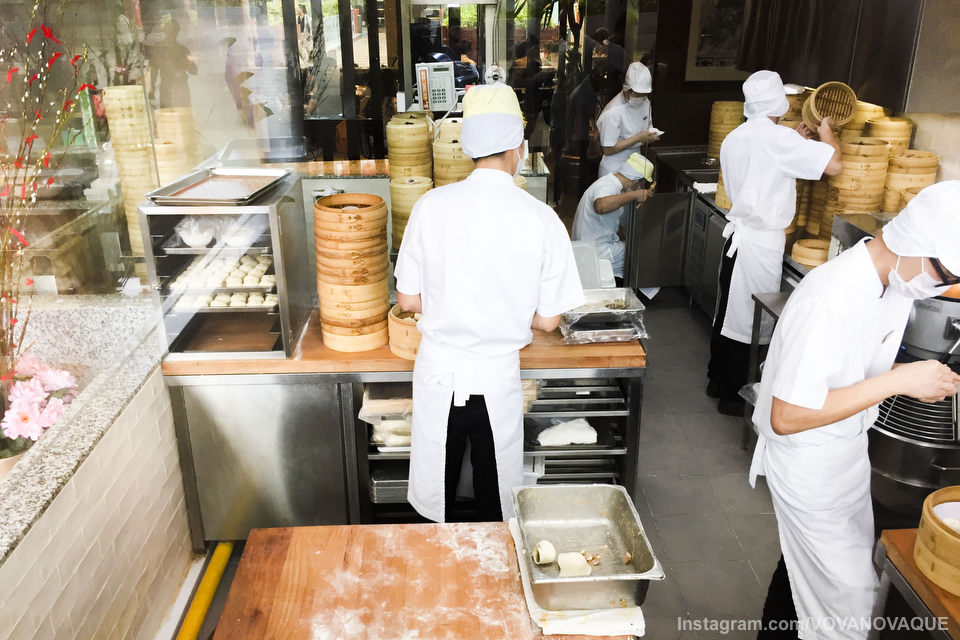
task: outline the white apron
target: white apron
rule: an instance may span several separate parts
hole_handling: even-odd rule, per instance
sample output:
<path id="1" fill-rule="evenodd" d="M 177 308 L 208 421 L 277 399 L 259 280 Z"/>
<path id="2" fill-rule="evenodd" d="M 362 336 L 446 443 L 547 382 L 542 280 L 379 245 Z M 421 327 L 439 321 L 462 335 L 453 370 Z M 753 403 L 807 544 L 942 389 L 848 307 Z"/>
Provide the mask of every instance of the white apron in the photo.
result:
<path id="1" fill-rule="evenodd" d="M 861 621 L 869 620 L 879 584 L 872 563 L 874 528 L 870 488 L 871 469 L 867 449 L 867 428 L 852 438 L 838 437 L 819 445 L 798 445 L 759 437 L 750 472 L 751 485 L 758 474 L 766 476 L 777 518 L 780 540 L 800 626 L 800 639 L 859 639 L 867 637 L 869 626 Z M 864 420 L 874 412 L 866 411 Z"/>
<path id="2" fill-rule="evenodd" d="M 522 483 L 523 463 L 523 408 L 518 351 L 499 357 L 484 357 L 445 345 L 424 335 L 416 357 L 413 378 L 413 408 L 408 502 L 423 516 L 436 522 L 444 522 L 445 502 L 446 435 L 451 399 L 458 406 L 463 406 L 470 395 L 483 395 L 490 421 L 495 447 L 501 508 L 505 521 L 513 515 L 511 489 Z"/>
<path id="3" fill-rule="evenodd" d="M 759 230 L 746 226 L 740 218 L 732 218 L 724 228 L 723 237 L 732 238 L 727 257 L 736 255 L 730 283 L 727 305 L 721 335 L 746 344 L 751 342 L 754 308 L 753 293 L 775 292 L 780 290 L 785 239 L 784 230 Z M 764 314 L 760 337 L 761 344 L 769 344 L 774 324 L 768 314 Z"/>

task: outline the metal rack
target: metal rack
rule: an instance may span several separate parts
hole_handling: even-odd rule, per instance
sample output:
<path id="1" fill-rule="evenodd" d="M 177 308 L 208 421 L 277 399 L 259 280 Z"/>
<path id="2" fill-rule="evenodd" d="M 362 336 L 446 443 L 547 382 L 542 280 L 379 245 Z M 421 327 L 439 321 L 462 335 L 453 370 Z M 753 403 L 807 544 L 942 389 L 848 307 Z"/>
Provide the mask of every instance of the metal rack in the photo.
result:
<path id="1" fill-rule="evenodd" d="M 311 313 L 314 283 L 303 238 L 306 232 L 303 199 L 299 176 L 292 173 L 246 206 L 216 205 L 164 205 L 146 203 L 139 207 L 148 273 L 162 321 L 161 326 L 170 359 L 186 353 L 190 358 L 234 356 L 253 357 L 290 357 Z M 269 256 L 272 261 L 265 274 L 275 275 L 275 284 L 253 285 L 172 287 L 173 282 L 199 257 L 202 262 L 218 259 L 239 259 L 243 256 Z M 202 247 L 190 247 L 177 234 L 176 225 L 188 216 L 214 216 L 252 222 L 261 232 L 247 247 L 228 246 L 216 239 Z M 277 294 L 277 303 L 249 306 L 204 306 L 183 304 L 183 295 Z M 241 333 L 247 338 L 232 340 L 228 336 Z"/>

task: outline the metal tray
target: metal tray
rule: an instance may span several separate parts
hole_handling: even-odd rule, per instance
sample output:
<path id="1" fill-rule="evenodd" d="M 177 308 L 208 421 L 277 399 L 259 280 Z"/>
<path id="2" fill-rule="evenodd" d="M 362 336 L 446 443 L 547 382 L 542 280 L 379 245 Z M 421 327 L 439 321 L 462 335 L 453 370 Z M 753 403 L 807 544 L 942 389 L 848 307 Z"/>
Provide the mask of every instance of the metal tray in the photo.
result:
<path id="1" fill-rule="evenodd" d="M 631 290 L 624 288 L 614 288 L 610 289 L 590 289 L 584 290 L 585 304 L 563 314 L 566 321 L 572 325 L 575 330 L 581 325 L 601 323 L 615 325 L 620 323 L 629 322 L 640 316 L 645 308 L 643 304 Z M 611 303 L 622 306 L 618 308 L 608 308 Z"/>
<path id="2" fill-rule="evenodd" d="M 251 246 L 245 248 L 241 247 L 230 247 L 223 243 L 215 240 L 202 247 L 191 247 L 183 243 L 178 234 L 174 234 L 161 245 L 161 249 L 168 255 L 201 255 L 214 252 L 237 253 L 247 253 L 253 255 L 263 254 L 271 252 L 270 234 L 259 236 Z"/>
<path id="3" fill-rule="evenodd" d="M 270 306 L 218 307 L 179 307 L 175 304 L 167 314 L 212 314 L 235 313 L 276 313 L 279 304 L 275 304 Z"/>
<path id="4" fill-rule="evenodd" d="M 601 609 L 640 605 L 644 601 L 650 581 L 664 579 L 664 573 L 652 550 L 636 510 L 625 488 L 614 485 L 595 484 L 591 485 L 561 485 L 517 487 L 512 490 L 513 503 L 523 541 L 524 557 L 519 560 L 528 564 L 534 598 L 542 609 L 552 610 Z M 557 564 L 537 565 L 532 562 L 531 553 L 536 543 L 542 539 L 549 540 L 559 552 L 582 551 L 601 554 L 601 563 L 586 577 L 560 577 Z M 630 564 L 623 563 L 627 551 L 632 557 Z"/>
<path id="5" fill-rule="evenodd" d="M 223 167 L 196 171 L 167 185 L 146 194 L 147 198 L 159 205 L 200 206 L 216 205 L 237 206 L 249 204 L 260 195 L 291 174 L 292 170 L 282 169 L 254 168 L 233 168 Z"/>

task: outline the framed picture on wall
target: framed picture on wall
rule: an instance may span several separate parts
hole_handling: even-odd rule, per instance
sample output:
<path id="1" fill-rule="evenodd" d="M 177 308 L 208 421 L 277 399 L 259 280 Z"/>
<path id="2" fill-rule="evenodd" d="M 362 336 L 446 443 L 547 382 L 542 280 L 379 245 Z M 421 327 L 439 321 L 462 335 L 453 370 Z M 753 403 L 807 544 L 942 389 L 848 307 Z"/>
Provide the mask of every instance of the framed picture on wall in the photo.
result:
<path id="1" fill-rule="evenodd" d="M 692 11 L 688 44 L 685 75 L 686 81 L 733 81 L 745 79 L 750 73 L 735 68 L 740 51 L 750 0 L 692 0 Z"/>

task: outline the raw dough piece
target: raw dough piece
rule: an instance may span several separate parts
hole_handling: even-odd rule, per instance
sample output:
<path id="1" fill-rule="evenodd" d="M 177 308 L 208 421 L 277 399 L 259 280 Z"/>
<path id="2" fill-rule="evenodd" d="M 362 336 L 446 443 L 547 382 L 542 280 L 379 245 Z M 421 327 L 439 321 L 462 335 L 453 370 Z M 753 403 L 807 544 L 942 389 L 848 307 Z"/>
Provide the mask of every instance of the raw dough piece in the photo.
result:
<path id="1" fill-rule="evenodd" d="M 409 446 L 411 443 L 411 436 L 392 433 L 387 433 L 383 435 L 383 444 L 386 446 Z"/>
<path id="2" fill-rule="evenodd" d="M 560 577 L 577 577 L 588 576 L 592 573 L 592 568 L 588 563 L 584 556 L 579 552 L 564 552 L 557 555 L 557 562 L 560 569 Z"/>
<path id="3" fill-rule="evenodd" d="M 242 281 L 244 286 L 255 286 L 259 284 L 260 278 L 254 275 L 249 275 L 244 277 Z"/>
<path id="4" fill-rule="evenodd" d="M 548 540 L 540 540 L 535 545 L 532 555 L 534 562 L 539 565 L 548 564 L 552 563 L 556 558 L 556 551 L 554 546 Z"/>
<path id="5" fill-rule="evenodd" d="M 211 302 L 209 306 L 212 307 L 227 307 L 229 303 L 229 302 L 217 299 L 216 299 Z"/>
<path id="6" fill-rule="evenodd" d="M 234 287 L 238 286 L 242 286 L 243 282 L 243 278 L 231 276 L 226 279 L 226 286 Z"/>
<path id="7" fill-rule="evenodd" d="M 943 518 L 943 523 L 948 527 L 955 531 L 960 532 L 960 521 L 955 518 L 948 518 Z"/>
<path id="8" fill-rule="evenodd" d="M 555 425 L 544 430 L 537 437 L 540 446 L 563 446 L 573 444 L 593 444 L 597 442 L 597 432 L 583 417 Z"/>

